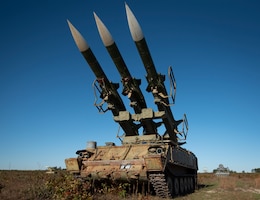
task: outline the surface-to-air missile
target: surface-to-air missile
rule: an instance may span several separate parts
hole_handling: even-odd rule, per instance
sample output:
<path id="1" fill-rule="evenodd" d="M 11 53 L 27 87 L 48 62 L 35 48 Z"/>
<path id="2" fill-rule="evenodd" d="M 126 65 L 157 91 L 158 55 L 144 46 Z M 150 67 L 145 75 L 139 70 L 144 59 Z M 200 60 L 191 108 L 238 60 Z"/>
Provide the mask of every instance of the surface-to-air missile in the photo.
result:
<path id="1" fill-rule="evenodd" d="M 132 77 L 122 57 L 115 42 L 110 33 L 106 27 L 97 15 L 94 12 L 94 17 L 96 22 L 99 33 L 104 44 L 106 48 L 118 70 L 121 76 L 121 81 L 123 85 L 123 90 L 122 94 L 126 96 L 130 99 L 131 103 L 130 104 L 134 109 L 136 114 L 142 114 L 147 112 L 144 111 L 147 111 L 147 106 L 143 95 L 139 87 L 141 83 L 141 79 L 136 79 Z M 151 119 L 144 116 L 143 116 L 141 120 L 140 118 L 141 124 L 144 129 L 143 133 L 146 134 L 153 134 L 157 132 L 156 129 L 157 128 L 155 122 Z"/>
<path id="2" fill-rule="evenodd" d="M 169 101 L 167 92 L 164 84 L 165 76 L 157 73 L 156 69 L 149 50 L 144 36 L 140 26 L 134 15 L 130 9 L 127 4 L 125 4 L 128 23 L 131 35 L 135 43 L 147 73 L 146 80 L 147 78 L 148 85 L 146 90 L 152 93 L 159 110 L 161 111 L 165 111 L 167 117 L 163 118 L 163 121 L 166 128 L 167 134 L 169 134 L 171 140 L 177 142 L 177 138 L 176 134 L 179 132 L 177 128 L 179 124 L 183 122 L 183 120 L 176 121 L 173 116 L 172 112 L 169 106 Z"/>
<path id="3" fill-rule="evenodd" d="M 122 144 L 118 147 L 113 143 L 108 143 L 104 146 L 97 146 L 95 142 L 88 142 L 85 149 L 76 151 L 78 158 L 69 158 L 65 160 L 67 170 L 74 174 L 82 180 L 90 181 L 89 180 L 113 182 L 129 182 L 136 191 L 143 185 L 142 191 L 150 192 L 155 191 L 156 195 L 166 198 L 186 194 L 194 191 L 197 185 L 197 169 L 198 171 L 197 157 L 191 152 L 181 147 L 182 144 L 177 135 L 183 133 L 178 131 L 177 126 L 182 123 L 187 125 L 186 117 L 182 120 L 175 120 L 172 112 L 170 108 L 171 104 L 169 98 L 173 98 L 167 92 L 164 84 L 165 76 L 157 73 L 156 69 L 140 26 L 127 4 L 125 4 L 127 18 L 131 34 L 142 60 L 147 73 L 146 78 L 148 85 L 146 91 L 153 93 L 154 101 L 158 108 L 158 111 L 148 108 L 140 88 L 141 80 L 132 77 L 118 49 L 116 44 L 107 28 L 94 12 L 94 16 L 102 41 L 116 66 L 121 76 L 121 82 L 123 86 L 123 90 L 122 94 L 130 99 L 130 104 L 133 108 L 135 113 L 131 114 L 126 109 L 120 96 L 117 91 L 118 85 L 109 81 L 86 42 L 81 35 L 72 24 L 68 21 L 69 26 L 76 44 L 96 76 L 101 99 L 108 104 L 108 108 L 112 111 L 115 121 L 119 123 L 125 133 L 120 139 Z M 174 88 L 176 87 L 174 76 L 171 68 L 169 68 L 169 76 Z M 157 131 L 158 124 L 164 124 L 165 130 L 162 134 Z M 143 134 L 138 133 L 138 127 L 143 127 Z M 186 141 L 186 134 L 184 138 Z M 160 122 L 154 122 L 160 120 Z"/>
<path id="4" fill-rule="evenodd" d="M 126 111 L 126 109 L 121 98 L 118 93 L 117 90 L 119 86 L 118 84 L 113 83 L 109 81 L 104 72 L 86 41 L 80 33 L 72 24 L 69 20 L 67 20 L 69 27 L 75 42 L 80 51 L 88 63 L 91 69 L 95 75 L 97 79 L 96 79 L 100 88 L 99 90 L 101 94 L 100 95 L 101 99 L 108 104 L 108 110 L 109 108 L 112 112 L 114 116 L 118 116 L 120 111 Z M 135 125 L 132 121 L 128 120 L 124 120 L 126 121 L 120 121 L 119 123 L 126 135 L 138 135 L 137 125 Z"/>

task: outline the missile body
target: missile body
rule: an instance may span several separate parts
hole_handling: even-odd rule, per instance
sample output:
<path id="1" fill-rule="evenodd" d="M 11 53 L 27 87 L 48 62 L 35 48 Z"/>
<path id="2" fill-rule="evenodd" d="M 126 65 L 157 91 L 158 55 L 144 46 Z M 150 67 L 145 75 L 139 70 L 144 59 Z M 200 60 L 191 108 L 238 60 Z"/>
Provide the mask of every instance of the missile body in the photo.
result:
<path id="1" fill-rule="evenodd" d="M 101 90 L 101 98 L 108 103 L 108 106 L 111 110 L 114 116 L 118 116 L 120 111 L 126 111 L 126 109 L 122 100 L 120 96 L 117 91 L 119 85 L 111 82 L 108 79 L 100 65 L 95 56 L 83 37 L 77 29 L 68 21 L 68 24 L 73 37 L 76 44 L 85 59 L 89 65 L 91 69 L 95 75 L 99 84 L 99 86 Z M 120 125 L 124 131 L 126 136 L 129 136 L 138 135 L 138 131 L 136 123 L 135 125 L 132 121 L 122 121 L 124 122 L 119 122 Z"/>
<path id="2" fill-rule="evenodd" d="M 125 4 L 128 23 L 131 35 L 135 43 L 140 56 L 147 73 L 146 77 L 148 84 L 147 91 L 152 92 L 159 111 L 165 111 L 167 117 L 163 119 L 164 124 L 169 135 L 171 140 L 177 143 L 177 138 L 176 134 L 177 130 L 177 127 L 183 120 L 176 121 L 173 116 L 172 112 L 169 106 L 169 101 L 167 92 L 165 86 L 164 87 L 165 76 L 157 73 L 156 69 L 154 64 L 144 36 L 140 26 L 137 20 L 127 4 Z"/>
<path id="3" fill-rule="evenodd" d="M 141 84 L 141 80 L 132 78 L 132 77 L 119 51 L 117 46 L 112 37 L 110 33 L 106 27 L 97 15 L 94 13 L 95 20 L 97 25 L 100 36 L 105 46 L 120 74 L 121 75 L 122 83 L 124 87 L 122 94 L 126 96 L 127 95 L 131 101 L 130 105 L 134 108 L 135 112 L 135 113 L 139 114 L 141 113 L 143 108 L 147 108 L 147 106 L 143 95 L 140 89 L 139 85 Z M 157 133 L 155 124 L 151 119 L 147 119 L 142 121 L 141 122 L 141 123 L 144 128 L 144 134 L 152 134 Z"/>

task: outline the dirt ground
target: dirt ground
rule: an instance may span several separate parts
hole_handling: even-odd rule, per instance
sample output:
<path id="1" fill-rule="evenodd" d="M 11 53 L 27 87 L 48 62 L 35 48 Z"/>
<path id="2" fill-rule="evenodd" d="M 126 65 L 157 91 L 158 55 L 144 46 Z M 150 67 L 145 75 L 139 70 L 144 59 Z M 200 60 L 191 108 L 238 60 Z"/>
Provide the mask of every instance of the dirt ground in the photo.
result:
<path id="1" fill-rule="evenodd" d="M 87 185 L 78 182 L 70 178 L 64 170 L 55 174 L 48 174 L 44 171 L 23 171 L 9 170 L 11 171 L 0 170 L 0 199 L 5 200 L 13 200 L 19 199 L 23 200 L 40 199 L 85 199 L 128 199 L 159 200 L 160 198 L 153 195 L 135 194 L 130 194 L 126 189 L 125 185 L 120 185 L 116 188 L 111 186 L 103 185 L 101 189 L 92 189 Z M 236 173 L 226 177 L 217 177 L 213 174 L 209 173 L 205 174 L 198 174 L 198 190 L 191 194 L 184 196 L 174 198 L 178 200 L 209 200 L 207 199 L 215 200 L 219 199 L 224 200 L 236 199 L 237 200 L 260 200 L 260 174 L 246 173 Z"/>

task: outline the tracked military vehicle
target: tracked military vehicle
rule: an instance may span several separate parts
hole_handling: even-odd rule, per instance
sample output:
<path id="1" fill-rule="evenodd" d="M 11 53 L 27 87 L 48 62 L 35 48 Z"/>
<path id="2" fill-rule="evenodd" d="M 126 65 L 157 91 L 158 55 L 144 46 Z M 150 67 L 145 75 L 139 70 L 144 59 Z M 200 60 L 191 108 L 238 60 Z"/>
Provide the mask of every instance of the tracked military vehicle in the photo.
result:
<path id="1" fill-rule="evenodd" d="M 196 156 L 192 152 L 185 149 L 182 146 L 185 142 L 188 130 L 188 123 L 185 113 L 183 119 L 177 120 L 174 117 L 170 107 L 175 103 L 176 85 L 172 68 L 169 67 L 168 72 L 170 87 L 170 91 L 169 96 L 164 85 L 165 75 L 157 73 L 145 39 L 139 24 L 129 7 L 125 4 L 127 17 L 131 34 L 147 73 L 146 78 L 148 85 L 145 91 L 152 94 L 158 110 L 147 107 L 146 101 L 140 88 L 141 80 L 132 77 L 110 33 L 98 16 L 94 12 L 94 17 L 102 40 L 106 48 L 121 76 L 121 82 L 123 86 L 122 95 L 128 97 L 130 104 L 133 109 L 134 113 L 130 113 L 126 108 L 118 92 L 119 84 L 112 83 L 107 77 L 87 43 L 77 29 L 68 20 L 68 24 L 76 44 L 96 77 L 93 85 L 96 93 L 100 93 L 101 103 L 95 104 L 100 112 L 111 111 L 115 122 L 119 124 L 123 131 L 123 135 L 120 136 L 121 146 L 117 146 L 113 143 L 108 143 L 104 146 L 97 146 L 97 142 L 87 142 L 87 148 L 76 152 L 77 158 L 69 158 L 65 160 L 67 170 L 81 178 L 86 180 L 107 181 L 107 180 L 134 183 L 143 183 L 152 187 L 155 192 L 158 196 L 166 198 L 184 194 L 195 191 L 197 183 L 197 172 L 198 168 Z M 165 132 L 161 133 L 157 130 L 160 126 L 164 126 Z M 107 104 L 106 110 L 102 107 Z M 177 130 L 181 125 L 181 131 Z"/>

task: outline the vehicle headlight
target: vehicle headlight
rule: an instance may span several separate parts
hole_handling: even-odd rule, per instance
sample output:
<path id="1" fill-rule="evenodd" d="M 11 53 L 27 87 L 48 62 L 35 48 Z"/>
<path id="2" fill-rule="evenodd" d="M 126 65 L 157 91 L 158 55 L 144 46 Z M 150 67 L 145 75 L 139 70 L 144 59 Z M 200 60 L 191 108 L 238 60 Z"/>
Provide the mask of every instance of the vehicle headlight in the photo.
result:
<path id="1" fill-rule="evenodd" d="M 121 166 L 120 164 L 120 169 L 130 169 L 131 168 L 131 164 L 122 164 Z"/>

